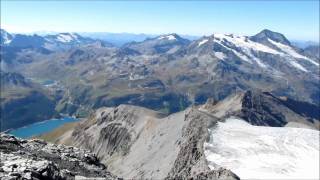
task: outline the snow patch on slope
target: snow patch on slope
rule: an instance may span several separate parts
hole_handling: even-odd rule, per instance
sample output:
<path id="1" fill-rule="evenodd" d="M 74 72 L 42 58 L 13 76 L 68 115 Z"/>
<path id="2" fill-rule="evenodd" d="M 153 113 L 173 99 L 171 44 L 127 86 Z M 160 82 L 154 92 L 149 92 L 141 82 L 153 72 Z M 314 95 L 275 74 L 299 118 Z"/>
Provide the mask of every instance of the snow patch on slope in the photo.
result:
<path id="1" fill-rule="evenodd" d="M 319 131 L 299 128 L 281 127 L 273 127 L 253 126 L 240 119 L 232 118 L 228 118 L 225 123 L 218 122 L 217 126 L 209 129 L 210 137 L 210 141 L 204 144 L 206 158 L 208 162 L 210 169 L 215 169 L 221 166 L 231 170 L 243 179 L 319 179 Z"/>
<path id="2" fill-rule="evenodd" d="M 218 58 L 222 60 L 226 58 L 226 55 L 222 52 L 214 52 L 214 55 Z"/>
<path id="3" fill-rule="evenodd" d="M 207 41 L 208 43 L 208 39 L 204 39 L 198 43 L 198 47 L 206 43 Z"/>
<path id="4" fill-rule="evenodd" d="M 70 42 L 78 39 L 77 38 L 74 34 L 59 34 L 57 38 L 58 40 L 58 41 L 66 43 L 66 42 Z"/>
<path id="5" fill-rule="evenodd" d="M 308 70 L 306 70 L 303 66 L 296 62 L 292 60 L 291 62 L 290 60 L 290 64 L 296 68 L 305 72 L 308 72 Z"/>
<path id="6" fill-rule="evenodd" d="M 163 39 L 172 40 L 176 40 L 176 37 L 173 35 L 165 35 L 167 36 L 162 36 L 157 39 L 161 39 L 159 40 Z"/>
<path id="7" fill-rule="evenodd" d="M 224 39 L 233 44 L 237 47 L 243 48 L 243 49 L 259 51 L 272 54 L 280 54 L 279 52 L 264 45 L 250 40 L 248 37 L 244 36 L 227 35 L 223 34 L 214 34 L 214 38 L 215 37 L 220 39 L 220 41 Z"/>
<path id="8" fill-rule="evenodd" d="M 245 36 L 223 35 L 225 34 L 214 34 L 215 39 L 213 40 L 215 41 L 226 48 L 230 50 L 241 59 L 250 63 L 254 62 L 258 65 L 263 68 L 268 68 L 268 66 L 264 64 L 261 60 L 252 53 L 254 51 L 261 51 L 266 53 L 277 54 L 278 52 L 264 45 L 254 42 L 250 40 Z M 239 49 L 234 49 L 226 46 L 227 43 L 232 45 L 238 48 Z M 240 49 L 241 51 L 238 50 Z"/>
<path id="9" fill-rule="evenodd" d="M 297 52 L 291 47 L 287 45 L 274 41 L 270 39 L 267 40 L 277 47 L 286 54 L 295 58 L 307 60 L 311 63 L 317 66 L 318 66 L 320 65 L 309 58 L 300 54 Z"/>
<path id="10" fill-rule="evenodd" d="M 237 56 L 241 59 L 251 64 L 252 64 L 252 62 L 247 56 L 240 53 L 235 50 L 224 45 L 222 42 L 218 41 L 216 42 L 225 48 L 230 50 L 231 51 Z"/>

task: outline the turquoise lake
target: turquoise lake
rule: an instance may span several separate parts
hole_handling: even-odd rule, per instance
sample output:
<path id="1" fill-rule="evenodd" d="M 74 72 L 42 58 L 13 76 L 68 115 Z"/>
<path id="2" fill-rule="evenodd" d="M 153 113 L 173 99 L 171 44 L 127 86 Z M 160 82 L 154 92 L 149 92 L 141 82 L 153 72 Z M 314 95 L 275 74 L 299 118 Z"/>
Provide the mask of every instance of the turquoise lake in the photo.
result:
<path id="1" fill-rule="evenodd" d="M 67 123 L 78 121 L 80 120 L 75 118 L 69 117 L 63 117 L 65 118 L 57 119 L 53 119 L 35 123 L 30 125 L 26 126 L 16 129 L 10 131 L 9 134 L 11 134 L 17 137 L 24 138 L 28 138 L 46 133 L 51 131 Z"/>

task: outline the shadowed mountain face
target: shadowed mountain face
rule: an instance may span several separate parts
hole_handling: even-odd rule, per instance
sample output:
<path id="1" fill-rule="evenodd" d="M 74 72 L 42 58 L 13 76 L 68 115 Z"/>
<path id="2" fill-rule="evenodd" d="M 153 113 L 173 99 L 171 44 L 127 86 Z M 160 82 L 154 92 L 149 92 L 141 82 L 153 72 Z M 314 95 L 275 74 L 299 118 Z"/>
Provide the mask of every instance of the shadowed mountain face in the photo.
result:
<path id="1" fill-rule="evenodd" d="M 57 116 L 58 114 L 55 110 L 55 100 L 53 96 L 46 90 L 38 84 L 33 83 L 25 78 L 25 77 L 18 73 L 4 72 L 1 71 L 1 119 L 0 126 L 2 131 L 12 128 L 16 128 L 20 127 L 36 122 L 42 121 Z"/>
<path id="2" fill-rule="evenodd" d="M 30 87 L 30 86 L 27 81 L 21 74 L 16 73 L 2 72 L 1 70 L 0 74 L 1 72 L 1 85 L 4 89 L 7 86 L 15 86 Z"/>
<path id="3" fill-rule="evenodd" d="M 9 72 L 16 72 L 35 82 L 55 82 L 51 85 L 43 85 L 43 88 L 58 96 L 55 106 L 56 111 L 72 115 L 85 116 L 94 109 L 105 106 L 116 106 L 122 104 L 138 105 L 160 111 L 168 114 L 182 110 L 193 104 L 201 104 L 206 102 L 209 97 L 215 100 L 221 100 L 234 93 L 254 89 L 271 92 L 277 96 L 286 96 L 294 100 L 319 104 L 320 89 L 319 80 L 319 58 L 310 51 L 299 49 L 293 46 L 282 34 L 268 30 L 264 30 L 253 36 L 240 36 L 229 34 L 216 34 L 191 41 L 183 38 L 176 34 L 167 34 L 147 39 L 141 42 L 128 43 L 120 47 L 115 47 L 106 42 L 83 37 L 74 33 L 62 33 L 54 35 L 42 36 L 33 35 L 31 36 L 6 33 L 2 31 L 1 35 L 4 40 L 1 53 L 1 70 Z"/>
<path id="4" fill-rule="evenodd" d="M 297 101 L 289 98 L 278 98 L 273 95 L 269 93 L 258 93 L 249 91 L 244 94 L 242 101 L 242 108 L 239 116 L 246 120 L 253 125 L 257 125 L 276 126 L 276 127 L 283 126 L 290 122 L 299 122 L 313 126 L 319 129 L 320 111 L 320 107 L 310 103 Z"/>
<path id="5" fill-rule="evenodd" d="M 314 56 L 318 58 L 319 60 L 320 58 L 320 46 L 318 45 L 313 45 L 309 46 L 304 49 L 304 53 L 305 53 L 310 56 Z"/>
<path id="6" fill-rule="evenodd" d="M 271 126 L 276 127 L 289 126 L 295 124 L 301 124 L 312 128 L 319 129 L 320 127 L 320 107 L 313 104 L 301 101 L 297 101 L 286 97 L 277 97 L 269 92 L 253 91 L 247 91 L 244 93 L 239 93 L 230 96 L 221 101 L 217 102 L 210 100 L 200 107 L 201 110 L 209 113 L 217 117 L 222 118 L 227 118 L 231 116 L 236 116 L 244 120 L 253 125 L 262 126 Z"/>

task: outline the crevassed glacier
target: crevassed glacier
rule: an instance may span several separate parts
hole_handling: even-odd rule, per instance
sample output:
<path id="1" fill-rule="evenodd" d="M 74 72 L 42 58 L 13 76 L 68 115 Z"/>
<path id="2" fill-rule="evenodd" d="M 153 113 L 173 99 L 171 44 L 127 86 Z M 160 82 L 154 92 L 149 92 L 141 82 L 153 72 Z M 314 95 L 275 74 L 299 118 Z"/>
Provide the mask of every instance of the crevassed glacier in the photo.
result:
<path id="1" fill-rule="evenodd" d="M 301 128 L 281 127 L 275 127 L 253 126 L 240 119 L 234 118 L 230 118 L 223 122 L 219 122 L 216 126 L 209 130 L 210 134 L 210 141 L 204 144 L 206 158 L 211 169 L 215 169 L 219 167 L 224 167 L 231 170 L 235 173 L 242 179 L 319 179 L 319 131 Z"/>

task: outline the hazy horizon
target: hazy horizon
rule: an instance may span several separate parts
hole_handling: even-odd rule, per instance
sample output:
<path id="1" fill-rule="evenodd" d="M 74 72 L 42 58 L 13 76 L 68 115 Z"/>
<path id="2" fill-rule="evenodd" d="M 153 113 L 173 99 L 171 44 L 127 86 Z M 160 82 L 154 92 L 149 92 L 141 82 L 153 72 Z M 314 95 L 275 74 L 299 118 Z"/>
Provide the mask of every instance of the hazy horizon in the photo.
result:
<path id="1" fill-rule="evenodd" d="M 87 32 L 128 33 L 139 34 L 160 34 L 175 33 L 183 35 L 198 36 L 206 36 L 215 33 L 231 33 L 239 35 L 253 35 L 264 29 L 268 29 L 273 31 L 282 33 L 289 39 L 319 42 L 319 1 L 276 1 L 271 2 L 245 1 L 241 2 L 237 1 L 199 1 L 201 2 L 189 1 L 185 2 L 179 1 L 167 2 L 169 1 L 138 1 L 134 2 L 122 1 L 118 2 L 112 1 L 94 1 L 90 2 L 86 1 L 48 1 L 44 2 L 38 1 L 1 1 L 1 27 L 9 32 L 18 33 L 29 33 L 43 31 L 66 32 L 76 32 L 80 33 Z"/>
<path id="2" fill-rule="evenodd" d="M 44 31 L 23 32 L 15 32 L 7 31 L 7 29 L 1 27 L 1 29 L 3 29 L 8 32 L 12 34 L 24 34 L 31 35 L 35 34 L 40 35 L 53 35 L 61 33 L 76 33 L 81 35 L 86 34 L 84 35 L 92 34 L 90 35 L 95 34 L 98 36 L 101 34 L 116 35 L 122 35 L 120 34 L 127 35 L 146 36 L 153 37 L 160 36 L 165 34 L 169 34 L 171 33 L 157 34 L 140 33 L 120 32 L 78 32 L 58 31 L 48 31 L 42 30 Z M 320 42 L 320 40 L 318 39 L 311 39 L 313 40 L 305 39 L 292 39 L 288 38 L 289 41 L 295 42 L 308 43 L 312 43 L 319 44 Z M 195 40 L 200 38 L 204 36 L 209 36 L 213 34 L 215 34 L 215 32 L 212 32 L 212 34 L 206 35 L 197 35 L 183 34 L 175 33 L 178 34 L 180 36 L 182 36 L 190 40 Z M 255 34 L 240 34 L 242 35 L 247 36 L 251 36 L 255 35 Z M 239 34 L 238 34 L 232 33 L 235 35 L 241 35 Z M 260 31 L 256 33 L 259 33 Z M 174 33 L 176 32 L 171 32 Z M 98 39 L 100 38 L 95 38 Z"/>

